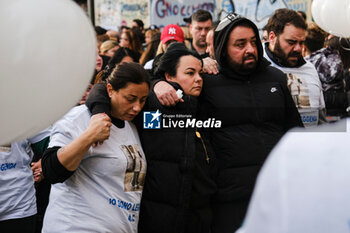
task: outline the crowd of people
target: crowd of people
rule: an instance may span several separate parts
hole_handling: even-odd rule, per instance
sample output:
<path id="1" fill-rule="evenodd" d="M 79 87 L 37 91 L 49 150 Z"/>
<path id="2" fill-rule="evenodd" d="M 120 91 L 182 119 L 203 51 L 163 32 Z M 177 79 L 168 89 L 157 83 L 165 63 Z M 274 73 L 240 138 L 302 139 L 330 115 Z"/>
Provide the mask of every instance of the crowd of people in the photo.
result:
<path id="1" fill-rule="evenodd" d="M 250 19 L 230 12 L 221 22 L 214 22 L 210 12 L 200 9 L 184 20 L 188 23 L 188 27 L 170 24 L 161 29 L 153 25 L 145 30 L 142 20 L 136 18 L 130 27 L 124 26 L 117 31 L 109 30 L 96 26 L 97 50 L 95 72 L 85 94 L 77 105 L 51 127 L 30 139 L 0 147 L 0 230 L 7 233 L 28 232 L 94 232 L 211 233 L 233 233 L 242 226 L 258 174 L 269 154 L 286 132 L 296 127 L 313 129 L 347 117 L 350 86 L 350 39 L 340 38 L 325 32 L 314 23 L 308 23 L 299 12 L 289 9 L 279 9 L 274 12 L 261 32 Z M 161 115 L 178 116 L 178 120 L 192 119 L 205 121 L 209 119 L 215 119 L 220 122 L 220 127 L 172 127 L 156 129 L 145 129 L 144 124 L 144 112 L 153 112 L 153 120 L 160 119 Z"/>

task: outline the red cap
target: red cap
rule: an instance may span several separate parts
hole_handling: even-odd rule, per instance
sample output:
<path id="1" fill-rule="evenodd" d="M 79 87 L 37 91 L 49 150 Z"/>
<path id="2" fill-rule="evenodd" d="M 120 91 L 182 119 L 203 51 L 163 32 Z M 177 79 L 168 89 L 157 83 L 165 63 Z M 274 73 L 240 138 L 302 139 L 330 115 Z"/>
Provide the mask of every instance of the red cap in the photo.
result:
<path id="1" fill-rule="evenodd" d="M 163 44 L 170 40 L 175 40 L 182 43 L 183 42 L 185 38 L 184 39 L 184 34 L 181 28 L 177 25 L 173 24 L 168 24 L 170 25 L 165 26 L 162 31 L 161 36 L 161 40 Z"/>

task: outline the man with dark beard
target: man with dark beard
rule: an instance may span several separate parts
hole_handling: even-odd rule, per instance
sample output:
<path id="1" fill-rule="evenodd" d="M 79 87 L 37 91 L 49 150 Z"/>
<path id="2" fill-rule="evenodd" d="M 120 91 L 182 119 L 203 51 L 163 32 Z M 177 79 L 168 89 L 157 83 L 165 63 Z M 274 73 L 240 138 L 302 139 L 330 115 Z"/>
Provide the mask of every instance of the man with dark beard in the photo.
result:
<path id="1" fill-rule="evenodd" d="M 304 60 L 302 56 L 302 47 L 306 38 L 306 32 L 307 26 L 304 20 L 296 11 L 288 9 L 278 9 L 270 18 L 267 25 L 268 33 L 268 42 L 264 43 L 265 49 L 265 58 L 271 62 L 273 66 L 278 68 L 288 75 L 288 87 L 292 95 L 301 116 L 302 121 L 305 127 L 314 127 L 321 123 L 326 122 L 325 117 L 325 104 L 323 96 L 321 83 L 317 72 L 314 66 L 309 62 Z"/>
<path id="2" fill-rule="evenodd" d="M 263 58 L 263 50 L 256 25 L 248 19 L 234 14 L 230 14 L 221 21 L 215 31 L 214 38 L 215 55 L 220 68 L 220 73 L 216 75 L 203 74 L 203 90 L 199 98 L 199 107 L 197 115 L 203 119 L 214 118 L 222 122 L 221 128 L 209 129 L 211 143 L 215 151 L 215 156 L 218 167 L 218 174 L 216 180 L 218 191 L 212 202 L 213 210 L 212 233 L 232 233 L 241 226 L 250 198 L 258 172 L 270 151 L 288 129 L 302 125 L 299 115 L 288 89 L 285 74 L 270 65 L 268 61 Z M 167 88 L 165 82 L 160 82 L 155 85 L 154 90 L 158 95 L 159 101 L 163 104 L 175 103 L 178 99 L 172 100 L 173 92 L 170 96 L 164 93 Z"/>

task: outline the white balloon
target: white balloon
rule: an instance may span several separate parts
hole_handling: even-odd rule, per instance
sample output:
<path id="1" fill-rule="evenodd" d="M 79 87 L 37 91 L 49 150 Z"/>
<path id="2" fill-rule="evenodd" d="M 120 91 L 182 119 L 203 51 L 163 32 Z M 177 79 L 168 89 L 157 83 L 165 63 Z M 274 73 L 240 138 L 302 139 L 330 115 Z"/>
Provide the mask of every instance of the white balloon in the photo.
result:
<path id="1" fill-rule="evenodd" d="M 349 37 L 350 35 L 350 28 L 348 19 L 347 14 L 347 8 L 349 7 L 350 1 L 348 0 L 326 0 L 323 4 L 321 11 L 321 20 L 327 32 L 334 35 L 341 37 Z"/>
<path id="2" fill-rule="evenodd" d="M 317 25 L 321 28 L 326 31 L 328 29 L 326 29 L 322 20 L 323 20 L 321 16 L 321 12 L 323 11 L 324 4 L 326 0 L 313 0 L 311 7 L 312 16 Z"/>
<path id="3" fill-rule="evenodd" d="M 83 10 L 75 2 L 68 0 L 0 0 L 0 24 L 1 38 L 0 49 L 1 53 L 0 72 L 0 107 L 1 111 L 0 132 L 0 145 L 25 138 L 31 136 L 47 127 L 63 115 L 77 103 L 86 89 L 93 74 L 96 58 L 96 42 L 94 30 Z"/>

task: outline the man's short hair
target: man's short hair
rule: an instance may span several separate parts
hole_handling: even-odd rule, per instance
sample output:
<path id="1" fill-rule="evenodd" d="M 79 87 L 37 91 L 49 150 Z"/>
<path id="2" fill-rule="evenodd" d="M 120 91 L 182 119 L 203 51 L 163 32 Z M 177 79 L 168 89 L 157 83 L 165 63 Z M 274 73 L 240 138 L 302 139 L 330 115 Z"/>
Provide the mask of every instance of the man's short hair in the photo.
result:
<path id="1" fill-rule="evenodd" d="M 323 48 L 325 40 L 325 32 L 316 25 L 317 24 L 311 23 L 308 27 L 307 31 L 307 35 L 305 41 L 305 45 L 307 48 L 311 53 Z"/>
<path id="2" fill-rule="evenodd" d="M 255 34 L 254 28 L 249 22 L 245 21 L 241 21 L 237 23 L 236 24 L 234 28 L 238 26 L 249 28 L 253 29 L 253 30 Z"/>
<path id="3" fill-rule="evenodd" d="M 191 19 L 191 24 L 194 21 L 200 22 L 204 22 L 210 20 L 212 21 L 212 16 L 210 12 L 202 9 L 197 10 L 195 13 L 192 14 Z"/>
<path id="4" fill-rule="evenodd" d="M 267 26 L 268 31 L 273 31 L 276 35 L 277 36 L 284 32 L 284 27 L 287 25 L 292 25 L 296 27 L 296 28 L 300 28 L 305 30 L 307 29 L 307 25 L 304 19 L 295 11 L 290 9 L 285 8 L 276 10 L 274 14 L 269 18 Z"/>

